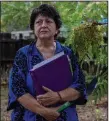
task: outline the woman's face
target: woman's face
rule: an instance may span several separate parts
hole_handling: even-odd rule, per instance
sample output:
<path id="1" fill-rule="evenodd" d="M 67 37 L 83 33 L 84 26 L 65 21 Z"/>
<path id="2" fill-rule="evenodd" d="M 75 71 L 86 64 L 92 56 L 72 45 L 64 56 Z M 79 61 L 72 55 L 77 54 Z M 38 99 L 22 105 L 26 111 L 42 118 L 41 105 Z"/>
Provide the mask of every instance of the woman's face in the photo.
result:
<path id="1" fill-rule="evenodd" d="M 58 30 L 56 29 L 56 25 L 54 20 L 53 19 L 46 16 L 39 15 L 36 19 L 34 25 L 34 32 L 38 39 L 54 39 L 54 35 L 57 34 Z"/>

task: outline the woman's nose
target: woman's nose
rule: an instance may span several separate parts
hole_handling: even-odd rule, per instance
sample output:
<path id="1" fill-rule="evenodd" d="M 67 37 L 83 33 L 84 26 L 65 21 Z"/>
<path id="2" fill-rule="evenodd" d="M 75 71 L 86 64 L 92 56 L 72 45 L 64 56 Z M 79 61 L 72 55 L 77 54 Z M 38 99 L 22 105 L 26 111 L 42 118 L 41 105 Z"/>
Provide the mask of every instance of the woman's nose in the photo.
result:
<path id="1" fill-rule="evenodd" d="M 42 27 L 46 27 L 47 25 L 46 21 L 43 21 L 42 23 Z"/>

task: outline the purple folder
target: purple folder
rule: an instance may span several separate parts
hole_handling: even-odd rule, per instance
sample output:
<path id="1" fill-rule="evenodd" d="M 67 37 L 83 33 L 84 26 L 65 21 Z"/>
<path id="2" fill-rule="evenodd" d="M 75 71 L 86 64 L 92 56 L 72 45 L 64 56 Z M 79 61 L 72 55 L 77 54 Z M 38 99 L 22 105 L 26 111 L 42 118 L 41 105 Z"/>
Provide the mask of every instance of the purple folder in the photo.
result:
<path id="1" fill-rule="evenodd" d="M 42 88 L 42 86 L 44 86 L 51 89 L 51 90 L 55 91 L 59 91 L 64 89 L 68 87 L 72 84 L 72 73 L 70 67 L 69 61 L 69 57 L 68 56 L 63 53 L 65 52 L 60 52 L 62 53 L 59 53 L 52 57 L 34 66 L 33 69 L 30 70 L 31 78 L 32 76 L 34 86 L 36 90 L 37 95 L 44 94 L 45 92 Z"/>

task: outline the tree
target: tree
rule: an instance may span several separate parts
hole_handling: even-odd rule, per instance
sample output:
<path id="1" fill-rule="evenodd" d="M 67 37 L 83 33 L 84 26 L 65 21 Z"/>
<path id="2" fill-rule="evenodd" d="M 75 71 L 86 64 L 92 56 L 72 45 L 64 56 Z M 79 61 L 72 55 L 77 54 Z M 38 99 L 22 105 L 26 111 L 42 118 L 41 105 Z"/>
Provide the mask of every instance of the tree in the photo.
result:
<path id="1" fill-rule="evenodd" d="M 1 2 L 1 19 L 2 31 L 23 30 L 22 29 L 24 30 L 28 28 L 29 24 L 29 17 L 33 8 L 38 6 L 39 5 L 43 3 L 48 3 L 54 5 L 58 10 L 61 15 L 63 22 L 67 27 L 71 29 L 76 26 L 78 26 L 82 23 L 80 22 L 88 21 L 101 20 L 101 18 L 106 17 L 107 17 L 107 2 L 82 2 L 84 1 L 80 2 L 75 1 L 67 2 L 44 2 L 46 1 L 40 2 L 29 2 L 31 1 L 23 2 L 16 2 L 10 1 L 12 2 Z"/>
<path id="2" fill-rule="evenodd" d="M 3 32 L 7 31 L 10 32 L 14 30 L 18 31 L 19 30 L 25 30 L 29 28 L 29 18 L 31 11 L 34 6 L 38 6 L 38 5 L 42 3 L 40 2 L 30 2 L 26 1 L 28 2 L 1 2 L 1 12 L 2 10 L 1 15 L 1 28 Z"/>

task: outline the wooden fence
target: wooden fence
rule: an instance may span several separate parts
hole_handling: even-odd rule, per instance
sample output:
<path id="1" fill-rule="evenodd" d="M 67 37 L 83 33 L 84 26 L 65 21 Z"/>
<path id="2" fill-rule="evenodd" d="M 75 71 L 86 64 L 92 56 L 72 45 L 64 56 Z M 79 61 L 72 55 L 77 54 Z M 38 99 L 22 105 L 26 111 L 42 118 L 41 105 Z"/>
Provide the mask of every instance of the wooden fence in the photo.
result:
<path id="1" fill-rule="evenodd" d="M 0 59 L 1 65 L 6 65 L 4 64 L 12 63 L 15 56 L 17 50 L 22 47 L 30 43 L 32 43 L 30 42 L 34 40 L 26 39 L 28 40 L 18 39 L 20 40 L 11 39 L 10 35 L 8 34 L 10 33 L 4 34 L 6 36 L 3 36 L 3 32 L 0 36 Z"/>

